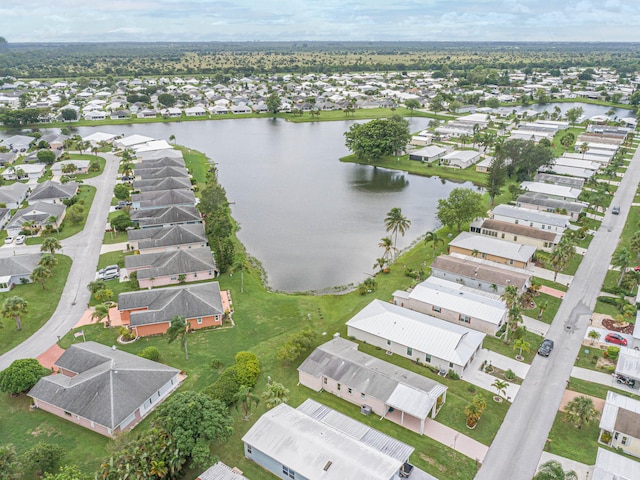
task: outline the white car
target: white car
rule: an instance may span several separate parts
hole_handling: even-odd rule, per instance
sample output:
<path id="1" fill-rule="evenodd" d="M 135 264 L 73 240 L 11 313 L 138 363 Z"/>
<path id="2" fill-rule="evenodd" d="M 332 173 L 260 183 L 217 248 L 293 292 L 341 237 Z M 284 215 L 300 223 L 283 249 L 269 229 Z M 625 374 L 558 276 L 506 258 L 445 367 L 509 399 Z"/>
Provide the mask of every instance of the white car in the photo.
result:
<path id="1" fill-rule="evenodd" d="M 14 237 L 9 236 L 5 238 L 4 243 L 7 244 L 11 244 L 13 242 L 14 238 Z"/>
<path id="2" fill-rule="evenodd" d="M 26 237 L 25 235 L 20 235 L 16 237 L 15 242 L 16 245 L 21 245 L 25 243 Z"/>

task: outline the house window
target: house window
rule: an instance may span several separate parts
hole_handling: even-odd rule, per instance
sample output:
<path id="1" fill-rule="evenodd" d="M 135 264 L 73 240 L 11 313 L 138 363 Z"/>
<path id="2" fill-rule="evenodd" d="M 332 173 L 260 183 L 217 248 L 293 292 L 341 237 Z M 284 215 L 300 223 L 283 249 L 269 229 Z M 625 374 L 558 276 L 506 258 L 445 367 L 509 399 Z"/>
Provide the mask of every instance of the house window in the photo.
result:
<path id="1" fill-rule="evenodd" d="M 341 385 L 339 382 L 337 385 L 337 390 L 340 391 L 341 389 Z"/>
<path id="2" fill-rule="evenodd" d="M 517 241 L 517 238 L 519 237 L 515 236 L 514 237 L 514 241 Z"/>
<path id="3" fill-rule="evenodd" d="M 432 306 L 432 311 L 440 313 L 441 311 L 441 307 L 439 306 Z"/>
<path id="4" fill-rule="evenodd" d="M 471 317 L 467 315 L 461 315 L 463 314 L 459 315 L 459 320 L 462 322 L 466 323 L 470 323 L 471 319 Z"/>
<path id="5" fill-rule="evenodd" d="M 430 363 L 431 362 L 431 358 L 432 358 L 430 354 L 426 354 L 425 357 L 425 361 L 426 363 Z"/>
<path id="6" fill-rule="evenodd" d="M 171 279 L 169 280 L 173 281 L 177 280 L 177 277 L 175 276 L 173 276 L 169 278 Z"/>
<path id="7" fill-rule="evenodd" d="M 622 445 L 628 445 L 629 441 L 628 443 L 628 437 L 624 436 L 623 436 L 621 441 Z"/>
<path id="8" fill-rule="evenodd" d="M 449 365 L 450 368 L 454 368 L 452 367 L 454 366 L 452 362 L 450 362 Z"/>
<path id="9" fill-rule="evenodd" d="M 481 253 L 481 258 L 486 259 L 486 253 Z"/>
<path id="10" fill-rule="evenodd" d="M 509 262 L 510 265 L 513 265 L 514 263 L 513 259 L 510 259 Z"/>
<path id="11" fill-rule="evenodd" d="M 533 227 L 533 222 L 530 222 L 530 227 Z M 544 225 L 543 224 L 542 229 L 544 229 Z"/>
<path id="12" fill-rule="evenodd" d="M 365 393 L 361 393 L 361 399 L 366 399 L 366 395 Z"/>
<path id="13" fill-rule="evenodd" d="M 292 479 L 295 479 L 295 471 L 283 465 L 282 470 L 283 474 L 286 476 L 287 476 Z"/>
<path id="14" fill-rule="evenodd" d="M 194 278 L 197 278 L 198 276 L 198 274 L 196 273 L 194 273 Z"/>
<path id="15" fill-rule="evenodd" d="M 515 224 L 519 224 L 519 220 L 517 218 L 515 221 Z"/>
<path id="16" fill-rule="evenodd" d="M 252 454 L 252 447 L 249 445 L 247 445 L 247 452 L 248 454 Z"/>
<path id="17" fill-rule="evenodd" d="M 389 340 L 387 340 L 387 345 L 391 345 L 391 341 Z"/>
<path id="18" fill-rule="evenodd" d="M 411 347 L 407 347 L 407 354 L 408 356 L 412 356 L 412 349 Z"/>
<path id="19" fill-rule="evenodd" d="M 327 382 L 327 378 L 325 376 L 323 379 L 323 382 L 326 386 Z"/>
<path id="20" fill-rule="evenodd" d="M 352 388 L 349 387 L 348 389 L 348 393 L 351 394 L 352 394 Z"/>
<path id="21" fill-rule="evenodd" d="M 202 324 L 203 322 L 203 321 L 202 317 L 198 317 L 197 320 L 197 324 Z"/>

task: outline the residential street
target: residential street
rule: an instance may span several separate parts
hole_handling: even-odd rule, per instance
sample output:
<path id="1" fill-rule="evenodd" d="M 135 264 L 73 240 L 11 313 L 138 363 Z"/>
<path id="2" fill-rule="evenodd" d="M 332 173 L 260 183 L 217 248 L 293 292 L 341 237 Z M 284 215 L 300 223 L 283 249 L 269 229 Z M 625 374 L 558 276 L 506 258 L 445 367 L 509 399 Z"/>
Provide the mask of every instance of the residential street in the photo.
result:
<path id="1" fill-rule="evenodd" d="M 534 475 L 548 435 L 558 410 L 561 399 L 588 326 L 590 317 L 609 265 L 611 256 L 617 245 L 640 179 L 640 151 L 637 151 L 616 193 L 611 206 L 620 206 L 621 214 L 612 216 L 610 207 L 600 228 L 596 234 L 576 274 L 547 335 L 556 342 L 554 350 L 548 358 L 538 356 L 534 361 L 520 390 L 488 452 L 483 465 L 476 476 L 477 480 L 509 479 L 514 480 L 530 480 Z"/>
<path id="2" fill-rule="evenodd" d="M 61 242 L 63 246 L 62 253 L 72 258 L 73 263 L 57 309 L 47 323 L 26 341 L 0 357 L 0 370 L 7 368 L 14 360 L 24 358 L 35 358 L 53 345 L 75 325 L 85 311 L 90 297 L 86 285 L 94 279 L 104 233 L 104 229 L 115 184 L 120 158 L 110 153 L 100 153 L 106 160 L 105 170 L 100 176 L 84 181 L 85 184 L 95 186 L 97 190 L 85 227 L 83 231 Z M 0 248 L 0 256 L 9 256 L 14 254 L 14 250 L 18 253 L 39 252 L 40 245 Z"/>

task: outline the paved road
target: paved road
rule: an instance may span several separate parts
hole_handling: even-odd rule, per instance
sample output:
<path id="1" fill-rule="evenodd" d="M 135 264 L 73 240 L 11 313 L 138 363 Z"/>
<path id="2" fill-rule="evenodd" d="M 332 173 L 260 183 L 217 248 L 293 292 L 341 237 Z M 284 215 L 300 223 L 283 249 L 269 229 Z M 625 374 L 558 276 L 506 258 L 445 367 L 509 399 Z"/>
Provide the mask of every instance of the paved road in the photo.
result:
<path id="1" fill-rule="evenodd" d="M 90 297 L 86 285 L 94 279 L 104 233 L 104 229 L 115 184 L 120 158 L 114 155 L 103 152 L 102 156 L 107 160 L 103 174 L 83 182 L 95 186 L 97 190 L 86 225 L 82 232 L 61 242 L 63 246 L 62 253 L 71 257 L 73 261 L 67 281 L 57 308 L 48 322 L 26 341 L 0 357 L 0 370 L 9 366 L 14 360 L 24 358 L 35 358 L 53 345 L 75 325 L 85 311 Z M 18 253 L 26 253 L 39 250 L 39 246 L 20 246 L 13 248 L 0 248 L 0 256 L 13 255 L 14 250 Z"/>
<path id="2" fill-rule="evenodd" d="M 555 348 L 549 358 L 537 357 L 533 363 L 515 401 L 509 410 L 475 480 L 530 480 L 533 476 L 558 409 L 576 357 L 588 326 L 590 317 L 610 262 L 610 258 L 617 245 L 640 179 L 640 150 L 637 150 L 611 204 L 621 206 L 621 215 L 614 216 L 608 211 L 586 254 L 556 315 L 547 336 L 555 341 Z"/>

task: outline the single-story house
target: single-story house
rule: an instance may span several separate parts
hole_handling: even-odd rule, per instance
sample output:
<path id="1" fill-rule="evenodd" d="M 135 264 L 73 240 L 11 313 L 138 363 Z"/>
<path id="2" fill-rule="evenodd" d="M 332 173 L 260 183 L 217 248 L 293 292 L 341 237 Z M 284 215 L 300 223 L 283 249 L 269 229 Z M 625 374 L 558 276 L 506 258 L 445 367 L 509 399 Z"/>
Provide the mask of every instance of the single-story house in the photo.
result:
<path id="1" fill-rule="evenodd" d="M 532 274 L 525 270 L 508 267 L 472 257 L 460 257 L 449 255 L 439 255 L 431 265 L 431 276 L 440 278 L 486 292 L 501 295 L 507 286 L 514 285 L 521 294 L 529 287 Z"/>
<path id="2" fill-rule="evenodd" d="M 193 106 L 195 107 L 186 108 L 185 111 L 185 115 L 190 117 L 195 116 L 206 116 L 208 113 L 206 109 L 204 107 L 200 106 Z"/>
<path id="3" fill-rule="evenodd" d="M 449 243 L 449 253 L 455 253 L 468 256 L 476 256 L 498 263 L 514 266 L 520 268 L 526 268 L 532 260 L 535 253 L 536 248 L 532 246 L 519 244 L 468 232 L 461 232 L 456 238 Z"/>
<path id="4" fill-rule="evenodd" d="M 71 345 L 54 364 L 60 372 L 40 379 L 28 394 L 33 400 L 35 407 L 53 414 L 103 435 L 111 437 L 118 433 L 131 429 L 178 387 L 180 370 L 110 347 L 91 341 Z"/>
<path id="5" fill-rule="evenodd" d="M 581 189 L 566 186 L 537 182 L 524 181 L 521 184 L 522 189 L 529 192 L 536 193 L 540 193 L 556 199 L 568 201 L 576 201 L 581 193 Z"/>
<path id="6" fill-rule="evenodd" d="M 137 118 L 156 118 L 158 114 L 158 112 L 154 109 L 142 109 L 137 112 L 136 115 Z"/>
<path id="7" fill-rule="evenodd" d="M 221 292 L 219 282 L 207 282 L 201 284 L 121 293 L 118 297 L 118 307 L 123 324 L 128 325 L 139 336 L 144 336 L 164 334 L 169 327 L 172 319 L 177 315 L 183 316 L 193 330 L 222 325 L 225 313 L 231 314 L 230 295 L 228 291 Z"/>
<path id="8" fill-rule="evenodd" d="M 413 447 L 382 433 L 313 400 L 308 399 L 297 408 L 282 403 L 263 414 L 242 438 L 246 457 L 279 478 L 338 480 L 391 480 L 397 478 L 398 473 L 414 451 Z"/>
<path id="9" fill-rule="evenodd" d="M 54 228 L 58 228 L 61 224 L 65 216 L 66 208 L 64 204 L 53 204 L 42 202 L 37 202 L 17 211 L 5 227 L 9 236 L 18 236 L 23 229 L 23 225 L 27 222 L 34 222 L 33 226 L 34 232 L 46 226 L 50 225 Z"/>
<path id="10" fill-rule="evenodd" d="M 187 224 L 202 223 L 202 219 L 200 213 L 195 206 L 172 206 L 168 207 L 153 208 L 134 211 L 130 213 L 131 219 L 134 224 L 138 224 L 142 228 L 146 228 L 177 225 L 182 224 Z"/>
<path id="11" fill-rule="evenodd" d="M 0 152 L 0 166 L 2 166 L 7 165 L 12 163 L 17 159 L 18 155 L 18 154 L 12 151 L 7 151 L 9 152 Z"/>
<path id="12" fill-rule="evenodd" d="M 549 252 L 559 243 L 562 234 L 551 231 L 542 230 L 526 225 L 492 219 L 487 219 L 476 222 L 472 222 L 470 229 L 471 232 L 504 240 L 524 245 L 530 245 L 538 249 Z"/>
<path id="13" fill-rule="evenodd" d="M 19 182 L 16 182 L 10 185 L 0 186 L 0 204 L 4 204 L 6 208 L 13 209 L 19 208 L 28 196 L 31 189 L 30 185 Z"/>
<path id="14" fill-rule="evenodd" d="M 44 135 L 38 139 L 38 143 L 41 141 L 45 141 L 49 145 L 49 149 L 54 150 L 62 150 L 64 145 L 65 141 L 70 138 L 68 135 L 57 133 L 52 133 Z"/>
<path id="15" fill-rule="evenodd" d="M 593 162 L 598 164 L 603 167 L 610 163 L 614 155 L 614 152 L 594 152 L 590 151 L 584 154 L 578 153 L 570 153 L 568 152 L 563 154 L 559 159 L 572 160 L 579 160 Z"/>
<path id="16" fill-rule="evenodd" d="M 140 250 L 141 253 L 150 253 L 161 252 L 184 249 L 189 249 L 208 246 L 208 240 L 203 223 L 179 225 L 165 227 L 157 227 L 141 229 L 135 229 L 127 231 L 128 237 L 128 242 L 134 250 Z"/>
<path id="17" fill-rule="evenodd" d="M 491 218 L 493 219 L 516 224 L 525 225 L 545 231 L 550 231 L 561 234 L 569 227 L 571 218 L 570 216 L 561 214 L 542 211 L 504 204 L 501 204 L 494 207 L 491 213 Z"/>
<path id="18" fill-rule="evenodd" d="M 24 156 L 24 164 L 42 163 L 38 157 L 38 153 L 43 150 L 34 150 L 36 151 L 29 152 L 25 158 Z M 62 155 L 64 153 L 60 150 L 53 150 L 52 153 L 54 154 L 55 160 L 59 159 Z"/>
<path id="19" fill-rule="evenodd" d="M 545 172 L 549 172 L 559 174 L 559 175 L 568 176 L 585 179 L 586 180 L 595 175 L 596 171 L 597 170 L 585 169 L 577 167 L 572 167 L 564 166 L 556 164 L 550 167 L 541 167 L 538 171 Z"/>
<path id="20" fill-rule="evenodd" d="M 349 336 L 384 349 L 389 352 L 447 371 L 452 370 L 461 376 L 475 357 L 476 353 L 481 349 L 485 334 L 464 325 L 449 322 L 440 318 L 379 300 L 374 300 L 346 323 Z"/>
<path id="21" fill-rule="evenodd" d="M 600 430 L 599 442 L 604 444 L 614 449 L 620 449 L 625 453 L 636 457 L 640 457 L 640 400 L 635 399 L 610 391 L 608 391 L 599 426 Z"/>
<path id="22" fill-rule="evenodd" d="M 123 149 L 131 148 L 135 145 L 142 144 L 151 141 L 156 140 L 153 138 L 136 134 L 132 134 L 134 135 L 127 136 L 116 140 L 115 139 L 113 143 L 116 148 Z"/>
<path id="23" fill-rule="evenodd" d="M 640 383 L 640 350 L 636 350 L 628 347 L 620 347 L 619 357 L 616 366 L 615 373 L 633 379 L 638 383 Z"/>
<path id="24" fill-rule="evenodd" d="M 486 158 L 477 163 L 476 162 L 475 168 L 476 172 L 484 173 L 488 173 L 490 167 L 493 160 L 493 157 L 486 157 Z"/>
<path id="25" fill-rule="evenodd" d="M 9 291 L 15 286 L 24 283 L 31 283 L 30 276 L 37 265 L 41 257 L 41 253 L 17 255 L 0 258 L 0 292 L 5 292 Z"/>
<path id="26" fill-rule="evenodd" d="M 472 150 L 453 150 L 440 158 L 440 165 L 464 169 L 469 167 L 479 161 L 481 157 L 479 152 Z"/>
<path id="27" fill-rule="evenodd" d="M 196 200 L 194 193 L 191 189 L 174 189 L 170 190 L 146 192 L 131 195 L 132 207 L 135 209 L 147 209 L 152 208 L 167 207 L 175 205 L 180 206 L 195 206 Z"/>
<path id="28" fill-rule="evenodd" d="M 114 139 L 118 138 L 118 135 L 109 133 L 101 132 L 95 132 L 87 136 L 83 137 L 83 141 L 88 141 L 94 146 L 98 146 L 101 142 L 108 143 L 112 143 Z"/>
<path id="29" fill-rule="evenodd" d="M 71 172 L 71 174 L 83 174 L 87 173 L 91 162 L 88 160 L 68 160 L 54 163 L 51 167 L 51 171 L 54 176 L 59 176 L 65 174 L 63 171 L 66 165 L 72 165 L 75 167 L 75 171 Z"/>
<path id="30" fill-rule="evenodd" d="M 2 230 L 8 223 L 11 217 L 11 209 L 9 208 L 0 207 L 0 230 Z"/>
<path id="31" fill-rule="evenodd" d="M 189 171 L 183 167 L 170 167 L 148 168 L 143 164 L 139 164 L 134 170 L 134 174 L 136 178 L 141 180 L 166 178 L 170 177 L 175 178 L 183 177 L 188 178 L 190 177 Z"/>
<path id="32" fill-rule="evenodd" d="M 142 152 L 159 151 L 166 151 L 174 148 L 165 140 L 151 140 L 153 141 L 146 142 L 142 144 L 138 144 L 131 147 L 137 154 Z"/>
<path id="33" fill-rule="evenodd" d="M 107 118 L 107 112 L 96 110 L 92 110 L 83 114 L 83 116 L 85 120 L 94 121 L 99 121 L 106 120 Z"/>
<path id="34" fill-rule="evenodd" d="M 212 466 L 197 477 L 196 480 L 249 480 L 242 473 L 241 471 L 236 468 L 232 468 L 221 462 L 218 462 Z"/>
<path id="35" fill-rule="evenodd" d="M 142 180 L 134 180 L 133 185 L 133 189 L 145 192 L 176 189 L 188 189 L 193 187 L 190 178 L 185 177 L 177 178 L 170 177 L 166 178 L 153 178 Z"/>
<path id="36" fill-rule="evenodd" d="M 176 118 L 182 116 L 182 110 L 178 108 L 174 107 L 168 107 L 170 108 L 165 108 L 160 110 L 160 114 L 164 117 Z"/>
<path id="37" fill-rule="evenodd" d="M 461 324 L 466 327 L 494 336 L 500 328 L 507 320 L 507 308 L 499 295 L 482 292 L 455 282 L 436 277 L 429 277 L 409 291 L 399 290 L 394 293 L 394 304 L 418 312 L 438 318 L 457 325 Z"/>
<path id="38" fill-rule="evenodd" d="M 634 480 L 640 478 L 640 462 L 634 460 L 602 448 L 598 448 L 596 462 L 591 476 L 591 480 Z"/>
<path id="39" fill-rule="evenodd" d="M 581 189 L 583 188 L 585 182 L 584 179 L 560 175 L 551 174 L 545 173 L 539 173 L 534 176 L 534 181 L 538 182 L 549 183 L 559 185 L 563 185 Z"/>
<path id="40" fill-rule="evenodd" d="M 2 173 L 3 178 L 8 181 L 15 180 L 38 180 L 44 173 L 46 166 L 47 165 L 35 163 L 37 164 L 23 164 L 7 167 Z"/>
<path id="41" fill-rule="evenodd" d="M 370 407 L 372 412 L 420 434 L 424 434 L 425 420 L 430 417 L 434 419 L 446 399 L 447 387 L 422 375 L 417 374 L 358 351 L 358 344 L 336 336 L 334 339 L 316 348 L 299 367 L 299 383 L 318 392 L 324 390 L 357 405 Z"/>
<path id="42" fill-rule="evenodd" d="M 430 145 L 414 151 L 409 152 L 409 159 L 412 160 L 424 162 L 431 162 L 437 160 L 441 158 L 447 153 L 446 149 L 436 145 Z"/>
<path id="43" fill-rule="evenodd" d="M 68 199 L 77 194 L 79 186 L 79 183 L 75 182 L 69 182 L 62 184 L 48 179 L 47 181 L 40 183 L 35 186 L 28 199 L 29 204 L 32 205 L 37 202 L 41 202 L 55 204 L 60 204 L 63 200 Z"/>
<path id="44" fill-rule="evenodd" d="M 110 119 L 115 120 L 123 120 L 128 118 L 131 116 L 131 112 L 127 110 L 113 110 L 110 115 Z"/>
<path id="45" fill-rule="evenodd" d="M 181 157 L 176 157 L 178 158 L 164 156 L 159 158 L 147 159 L 140 160 L 138 164 L 139 168 L 149 168 L 156 169 L 166 167 L 171 167 L 186 168 L 185 160 Z"/>
<path id="46" fill-rule="evenodd" d="M 137 279 L 141 288 L 145 288 L 177 284 L 183 282 L 191 282 L 215 278 L 217 272 L 213 254 L 208 247 L 185 250 L 178 250 L 129 256 L 125 257 L 125 264 L 128 274 L 137 271 Z"/>
<path id="47" fill-rule="evenodd" d="M 551 198 L 543 194 L 529 193 L 518 196 L 516 203 L 516 206 L 533 210 L 555 213 L 566 214 L 573 220 L 577 220 L 581 212 L 586 208 L 585 204 L 578 202 L 570 202 Z"/>
<path id="48" fill-rule="evenodd" d="M 13 135 L 3 140 L 0 144 L 1 145 L 6 147 L 10 150 L 17 152 L 25 152 L 36 139 L 34 137 L 23 135 Z"/>
<path id="49" fill-rule="evenodd" d="M 554 163 L 545 169 L 555 170 L 557 166 L 564 167 L 568 167 L 580 169 L 584 169 L 596 172 L 603 167 L 602 163 L 586 159 L 577 159 L 563 156 L 555 159 L 553 162 Z"/>
<path id="50" fill-rule="evenodd" d="M 183 159 L 183 153 L 176 149 L 172 148 L 163 150 L 158 150 L 141 152 L 137 152 L 136 155 L 137 159 L 142 162 L 147 160 L 151 160 L 163 158 L 172 158 Z"/>
<path id="51" fill-rule="evenodd" d="M 422 146 L 426 146 L 431 144 L 435 135 L 431 132 L 425 130 L 420 132 L 416 135 L 412 136 L 410 143 L 411 145 Z"/>

